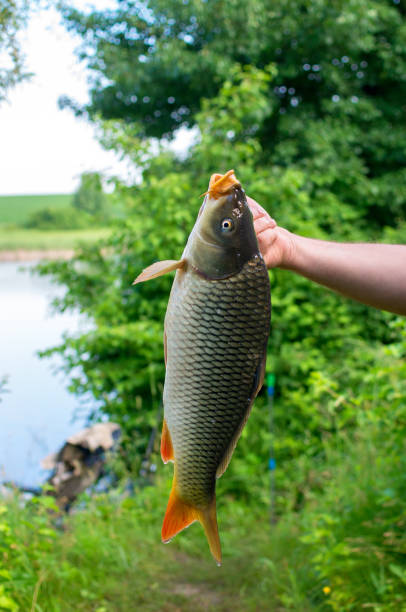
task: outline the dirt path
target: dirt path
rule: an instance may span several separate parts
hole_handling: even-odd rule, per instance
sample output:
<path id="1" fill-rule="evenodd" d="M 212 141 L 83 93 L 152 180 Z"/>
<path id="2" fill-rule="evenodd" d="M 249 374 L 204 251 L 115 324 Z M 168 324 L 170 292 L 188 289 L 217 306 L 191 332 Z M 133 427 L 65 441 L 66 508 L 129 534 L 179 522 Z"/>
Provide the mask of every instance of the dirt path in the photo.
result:
<path id="1" fill-rule="evenodd" d="M 69 249 L 59 250 L 55 249 L 51 250 L 32 250 L 18 249 L 16 250 L 8 250 L 0 251 L 0 262 L 25 262 L 36 261 L 44 259 L 61 259 L 66 260 L 72 258 L 74 254 L 74 249 Z"/>

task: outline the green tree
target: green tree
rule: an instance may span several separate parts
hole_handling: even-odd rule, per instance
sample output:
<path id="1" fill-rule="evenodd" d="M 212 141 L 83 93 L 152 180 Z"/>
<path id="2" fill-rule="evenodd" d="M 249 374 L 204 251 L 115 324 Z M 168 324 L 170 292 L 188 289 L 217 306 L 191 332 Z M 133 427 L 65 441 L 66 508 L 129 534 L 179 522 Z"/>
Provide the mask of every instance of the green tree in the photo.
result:
<path id="1" fill-rule="evenodd" d="M 217 95 L 235 63 L 263 68 L 271 62 L 277 66 L 276 76 L 269 84 L 268 95 L 274 109 L 263 123 L 250 125 L 261 147 L 263 163 L 283 167 L 297 165 L 314 180 L 316 202 L 330 198 L 332 215 L 337 207 L 331 193 L 353 206 L 364 208 L 367 223 L 392 225 L 405 213 L 406 113 L 406 50 L 405 3 L 392 0 L 280 0 L 271 4 L 265 0 L 217 0 L 209 1 L 150 0 L 146 2 L 119 2 L 116 10 L 86 14 L 65 6 L 63 13 L 67 25 L 84 38 L 79 57 L 84 58 L 91 72 L 91 103 L 81 110 L 72 100 L 71 106 L 94 117 L 117 119 L 136 124 L 139 135 L 159 137 L 170 135 L 181 125 L 194 126 L 203 100 Z"/>
<path id="2" fill-rule="evenodd" d="M 96 216 L 100 216 L 105 213 L 107 201 L 103 188 L 102 180 L 100 174 L 96 172 L 84 172 L 81 176 L 80 185 L 78 189 L 74 194 L 72 203 L 74 207 L 80 211 Z"/>
<path id="3" fill-rule="evenodd" d="M 2 0 L 0 7 L 0 52 L 2 56 L 0 71 L 0 102 L 5 98 L 9 89 L 28 76 L 24 69 L 24 56 L 21 50 L 18 38 L 18 33 L 25 24 L 28 16 L 28 2 L 25 0 Z"/>

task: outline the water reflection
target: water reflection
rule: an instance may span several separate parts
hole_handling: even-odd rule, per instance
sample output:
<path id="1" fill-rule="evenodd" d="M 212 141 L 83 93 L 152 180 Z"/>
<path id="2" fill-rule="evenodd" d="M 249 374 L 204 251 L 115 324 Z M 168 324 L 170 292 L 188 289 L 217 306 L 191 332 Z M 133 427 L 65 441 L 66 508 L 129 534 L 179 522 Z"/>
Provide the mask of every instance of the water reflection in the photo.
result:
<path id="1" fill-rule="evenodd" d="M 85 325 L 77 314 L 52 315 L 49 308 L 50 300 L 61 291 L 50 283 L 48 279 L 31 275 L 27 269 L 21 270 L 21 263 L 0 263 L 0 378 L 4 375 L 8 377 L 7 392 L 1 396 L 0 409 L 0 480 L 11 480 L 28 485 L 35 485 L 41 483 L 45 474 L 40 468 L 39 461 L 48 453 L 57 449 L 65 438 L 82 427 L 85 419 L 83 415 L 72 423 L 72 419 L 79 401 L 66 391 L 66 380 L 62 374 L 55 375 L 54 369 L 58 358 L 39 360 L 36 351 L 58 344 L 64 331 L 74 332 Z"/>

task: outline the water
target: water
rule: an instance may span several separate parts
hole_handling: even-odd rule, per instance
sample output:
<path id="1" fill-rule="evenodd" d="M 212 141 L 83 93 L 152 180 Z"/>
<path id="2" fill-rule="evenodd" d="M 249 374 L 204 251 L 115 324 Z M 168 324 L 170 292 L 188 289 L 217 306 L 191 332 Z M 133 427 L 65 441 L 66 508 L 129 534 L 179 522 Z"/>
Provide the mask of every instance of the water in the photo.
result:
<path id="1" fill-rule="evenodd" d="M 5 374 L 8 379 L 6 387 L 8 392 L 0 396 L 0 481 L 12 480 L 18 483 L 33 486 L 40 484 L 48 474 L 40 468 L 40 460 L 48 454 L 58 449 L 66 438 L 84 426 L 86 418 L 83 414 L 73 422 L 73 417 L 79 406 L 78 399 L 66 391 L 67 379 L 62 373 L 55 374 L 55 366 L 60 362 L 57 356 L 42 360 L 36 355 L 36 351 L 58 345 L 64 331 L 76 331 L 87 324 L 76 314 L 51 314 L 49 305 L 52 297 L 61 293 L 61 289 L 54 286 L 45 278 L 31 275 L 28 270 L 21 271 L 21 263 L 0 263 L 0 378 Z"/>

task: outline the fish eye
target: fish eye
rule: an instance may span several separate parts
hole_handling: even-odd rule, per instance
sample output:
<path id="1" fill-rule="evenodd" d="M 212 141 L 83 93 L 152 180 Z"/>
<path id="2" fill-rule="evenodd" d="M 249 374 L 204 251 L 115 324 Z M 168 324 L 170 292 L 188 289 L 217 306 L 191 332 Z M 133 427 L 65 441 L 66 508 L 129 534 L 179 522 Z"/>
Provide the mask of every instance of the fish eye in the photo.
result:
<path id="1" fill-rule="evenodd" d="M 221 231 L 225 233 L 229 233 L 229 232 L 233 231 L 234 227 L 234 223 L 232 219 L 228 218 L 226 218 L 221 221 Z"/>

